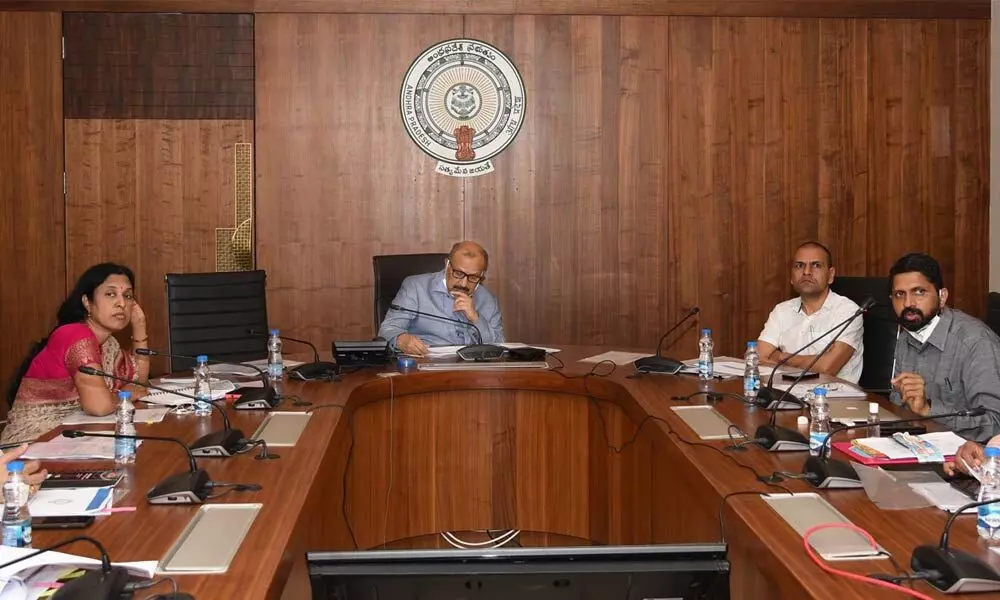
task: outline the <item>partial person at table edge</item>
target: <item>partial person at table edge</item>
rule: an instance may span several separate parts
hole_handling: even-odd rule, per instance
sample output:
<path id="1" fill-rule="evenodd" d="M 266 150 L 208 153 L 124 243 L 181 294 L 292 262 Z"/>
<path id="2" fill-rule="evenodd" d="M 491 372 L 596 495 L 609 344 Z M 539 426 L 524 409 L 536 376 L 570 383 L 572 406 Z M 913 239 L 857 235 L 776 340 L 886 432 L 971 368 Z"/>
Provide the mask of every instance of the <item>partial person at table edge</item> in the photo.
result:
<path id="1" fill-rule="evenodd" d="M 81 410 L 88 414 L 101 416 L 112 413 L 118 406 L 117 392 L 128 384 L 108 378 L 78 372 L 80 366 L 89 366 L 129 380 L 148 381 L 149 358 L 135 354 L 135 349 L 147 347 L 148 339 L 145 315 L 135 298 L 133 273 L 128 267 L 112 263 L 102 263 L 90 267 L 81 275 L 74 288 L 57 311 L 57 326 L 43 339 L 35 343 L 15 374 L 8 392 L 8 400 L 12 405 L 0 442 L 7 443 L 33 440 L 61 424 L 66 417 Z M 125 351 L 113 334 L 122 332 L 131 327 L 131 350 Z"/>
<path id="2" fill-rule="evenodd" d="M 986 441 L 1000 434 L 1000 338 L 982 321 L 947 305 L 948 293 L 939 262 L 928 254 L 912 253 L 899 258 L 890 270 L 890 297 L 899 325 L 894 354 L 891 401 L 921 416 L 930 416 L 981 407 L 988 410 L 980 417 L 953 417 L 936 420 L 960 436 L 971 440 Z"/>
<path id="3" fill-rule="evenodd" d="M 804 370 L 835 334 L 837 330 L 824 334 L 859 310 L 857 303 L 829 289 L 836 275 L 831 252 L 827 247 L 817 241 L 807 241 L 797 247 L 791 263 L 791 285 L 799 296 L 777 304 L 771 312 L 758 338 L 758 349 L 762 362 L 773 364 L 787 358 L 798 349 L 808 345 L 800 354 L 790 358 L 786 364 Z M 825 354 L 818 359 L 810 369 L 856 383 L 860 379 L 863 362 L 863 319 L 859 317 L 850 323 Z"/>
<path id="4" fill-rule="evenodd" d="M 389 342 L 393 349 L 410 355 L 425 356 L 431 346 L 467 345 L 479 342 L 472 327 L 478 330 L 484 344 L 505 343 L 501 313 L 496 297 L 484 284 L 489 264 L 488 252 L 479 244 L 471 241 L 462 241 L 453 245 L 441 271 L 410 276 L 405 279 L 392 303 L 402 307 L 435 315 L 442 318 L 429 317 L 393 309 L 388 311 L 379 329 L 378 335 Z M 472 326 L 463 326 L 445 319 L 456 319 Z"/>

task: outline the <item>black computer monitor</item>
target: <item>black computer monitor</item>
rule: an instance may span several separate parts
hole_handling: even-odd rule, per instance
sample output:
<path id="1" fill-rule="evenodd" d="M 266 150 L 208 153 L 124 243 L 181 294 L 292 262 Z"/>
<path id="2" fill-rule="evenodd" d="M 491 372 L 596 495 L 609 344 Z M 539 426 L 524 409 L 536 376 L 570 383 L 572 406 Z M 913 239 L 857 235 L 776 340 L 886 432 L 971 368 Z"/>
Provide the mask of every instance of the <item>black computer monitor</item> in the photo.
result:
<path id="1" fill-rule="evenodd" d="M 515 548 L 483 550 L 401 550 L 342 552 L 309 552 L 306 556 L 314 600 L 592 600 L 658 598 L 693 600 L 724 600 L 729 598 L 729 569 L 725 544 L 677 544 L 673 545 Z"/>

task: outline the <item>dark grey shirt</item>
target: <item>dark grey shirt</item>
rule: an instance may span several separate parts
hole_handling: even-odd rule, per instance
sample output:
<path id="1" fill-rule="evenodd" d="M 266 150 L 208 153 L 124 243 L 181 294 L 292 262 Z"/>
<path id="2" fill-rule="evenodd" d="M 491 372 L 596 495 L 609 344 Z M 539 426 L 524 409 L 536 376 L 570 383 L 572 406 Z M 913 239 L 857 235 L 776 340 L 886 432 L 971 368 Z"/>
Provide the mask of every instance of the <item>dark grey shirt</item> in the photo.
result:
<path id="1" fill-rule="evenodd" d="M 895 351 L 895 362 L 892 376 L 907 372 L 920 375 L 925 381 L 925 396 L 930 402 L 930 416 L 979 407 L 992 410 L 981 417 L 955 417 L 936 420 L 962 437 L 983 442 L 1000 433 L 1000 339 L 987 325 L 975 318 L 960 311 L 946 307 L 941 313 L 939 321 L 926 342 L 922 343 L 903 329 L 899 330 Z M 897 405 L 902 405 L 900 393 L 894 389 L 890 400 Z"/>

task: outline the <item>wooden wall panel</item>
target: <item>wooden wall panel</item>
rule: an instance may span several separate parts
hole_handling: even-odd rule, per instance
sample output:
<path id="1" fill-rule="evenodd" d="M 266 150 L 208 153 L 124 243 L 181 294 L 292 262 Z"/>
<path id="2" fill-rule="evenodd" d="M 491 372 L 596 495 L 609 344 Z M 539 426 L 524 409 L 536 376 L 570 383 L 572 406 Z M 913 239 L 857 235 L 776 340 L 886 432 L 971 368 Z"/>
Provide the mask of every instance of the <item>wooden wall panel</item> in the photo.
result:
<path id="1" fill-rule="evenodd" d="M 894 260 L 909 251 L 927 251 L 941 261 L 952 304 L 983 317 L 988 289 L 988 169 L 989 23 L 954 21 L 874 21 L 871 26 L 871 103 L 870 210 L 872 217 L 868 240 L 869 253 L 868 270 L 871 274 L 886 273 Z"/>
<path id="2" fill-rule="evenodd" d="M 0 13 L 0 253 L 4 258 L 0 263 L 0 367 L 1 416 L 7 412 L 6 392 L 14 371 L 26 354 L 30 341 L 43 337 L 54 325 L 56 309 L 65 296 L 64 230 L 65 216 L 61 186 L 63 163 L 61 64 L 59 39 L 60 19 L 56 13 Z"/>
<path id="3" fill-rule="evenodd" d="M 149 318 L 150 348 L 167 348 L 164 274 L 171 272 L 215 271 L 215 227 L 232 227 L 234 215 L 234 144 L 253 141 L 252 121 L 144 120 L 103 120 L 75 119 L 66 121 L 66 158 L 68 169 L 66 283 L 69 287 L 89 265 L 107 260 L 120 262 L 132 268 L 137 278 L 137 298 Z"/>
<path id="4" fill-rule="evenodd" d="M 434 174 L 435 163 L 412 143 L 403 129 L 398 107 L 400 82 L 411 61 L 425 48 L 440 40 L 462 36 L 462 17 L 398 16 L 264 15 L 256 17 L 258 117 L 256 121 L 257 245 L 258 267 L 268 270 L 268 305 L 272 323 L 287 335 L 308 338 L 328 348 L 332 339 L 372 337 L 372 255 L 383 253 L 439 251 L 461 238 L 466 217 L 461 180 Z"/>
<path id="5" fill-rule="evenodd" d="M 492 254 L 489 285 L 500 297 L 508 338 L 539 344 L 581 343 L 650 348 L 665 329 L 693 305 L 701 308 L 700 324 L 714 328 L 719 351 L 738 354 L 758 334 L 773 304 L 790 296 L 788 265 L 794 247 L 815 238 L 831 246 L 840 275 L 885 275 L 892 261 L 909 249 L 926 249 L 942 258 L 957 306 L 981 315 L 986 292 L 988 25 L 985 21 L 877 21 L 846 19 L 548 16 L 472 16 L 464 17 L 263 15 L 257 18 L 259 263 L 276 274 L 270 283 L 274 323 L 318 342 L 370 335 L 371 255 L 381 252 L 442 251 L 460 237 L 481 240 Z M 429 44 L 461 33 L 494 44 L 513 58 L 524 80 L 528 101 L 525 124 L 515 142 L 494 160 L 496 173 L 460 181 L 432 174 L 434 163 L 405 138 L 396 106 L 399 83 L 410 59 Z M 369 35 L 380 35 L 379 66 L 346 79 L 345 67 L 375 55 Z M 677 354 L 693 355 L 694 325 L 680 339 Z M 283 268 L 309 255 L 304 269 Z"/>
<path id="6" fill-rule="evenodd" d="M 64 16 L 65 56 L 65 118 L 248 119 L 253 119 L 254 85 L 253 15 L 243 14 L 164 14 L 70 13 Z"/>
<path id="7" fill-rule="evenodd" d="M 989 0 L 627 0 L 305 0 L 203 0 L 192 6 L 191 0 L 0 0 L 0 10 L 35 10 L 157 12 L 252 13 L 319 13 L 505 15 L 520 14 L 739 16 L 820 17 L 942 18 L 990 18 Z"/>

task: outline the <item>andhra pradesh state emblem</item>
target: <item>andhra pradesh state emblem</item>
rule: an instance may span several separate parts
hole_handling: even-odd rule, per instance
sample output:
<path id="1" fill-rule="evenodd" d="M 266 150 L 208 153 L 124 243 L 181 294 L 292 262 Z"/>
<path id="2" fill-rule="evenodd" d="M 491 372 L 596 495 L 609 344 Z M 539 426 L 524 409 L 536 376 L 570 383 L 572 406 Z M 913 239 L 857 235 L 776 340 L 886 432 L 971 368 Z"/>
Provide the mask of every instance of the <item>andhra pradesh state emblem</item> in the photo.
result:
<path id="1" fill-rule="evenodd" d="M 438 160 L 436 172 L 451 176 L 470 177 L 494 171 L 492 158 L 501 152 L 514 140 L 524 120 L 525 94 L 520 74 L 507 56 L 493 46 L 478 40 L 458 39 L 439 43 L 425 50 L 411 65 L 401 85 L 400 106 L 403 123 L 409 136 L 425 152 Z"/>

